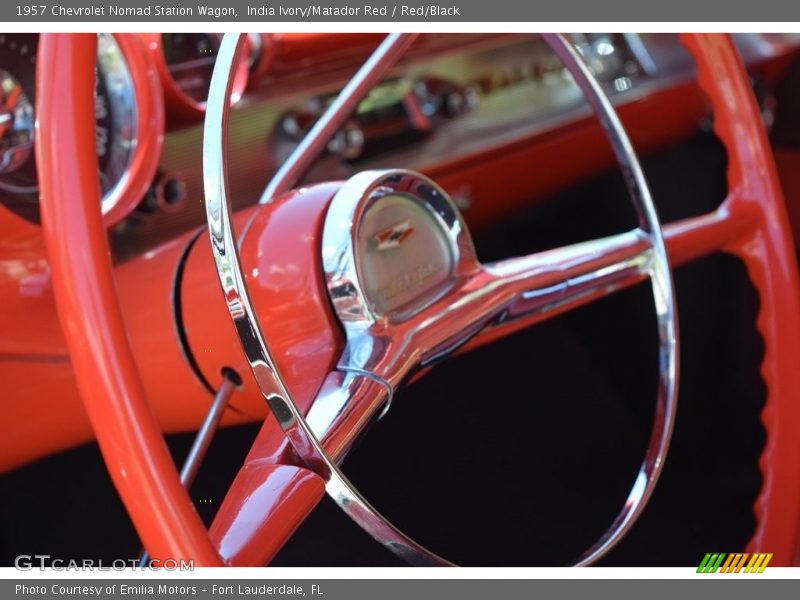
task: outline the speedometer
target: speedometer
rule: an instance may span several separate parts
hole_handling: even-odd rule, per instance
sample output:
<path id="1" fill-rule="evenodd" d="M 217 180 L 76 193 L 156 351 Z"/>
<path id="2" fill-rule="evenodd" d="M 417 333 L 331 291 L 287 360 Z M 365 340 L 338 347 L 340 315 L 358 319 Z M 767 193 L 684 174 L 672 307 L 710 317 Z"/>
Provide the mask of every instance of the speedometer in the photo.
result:
<path id="1" fill-rule="evenodd" d="M 95 128 L 99 183 L 103 195 L 102 210 L 107 224 L 114 224 L 127 215 L 142 198 L 155 172 L 163 130 L 163 111 L 157 77 L 140 39 L 133 35 L 100 33 L 98 37 L 95 102 Z M 38 221 L 38 184 L 34 150 L 35 66 L 38 34 L 0 34 L 0 202 L 30 220 Z"/>

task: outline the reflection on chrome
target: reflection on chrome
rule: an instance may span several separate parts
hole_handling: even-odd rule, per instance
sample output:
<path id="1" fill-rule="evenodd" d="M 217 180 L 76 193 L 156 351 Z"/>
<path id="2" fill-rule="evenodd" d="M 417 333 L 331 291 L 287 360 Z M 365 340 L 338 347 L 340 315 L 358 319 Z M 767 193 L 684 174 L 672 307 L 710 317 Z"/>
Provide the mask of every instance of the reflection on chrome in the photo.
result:
<path id="1" fill-rule="evenodd" d="M 601 539 L 574 563 L 588 566 L 609 551 L 630 529 L 652 494 L 667 452 L 675 417 L 677 386 L 677 326 L 672 279 L 660 225 L 640 166 L 622 126 L 602 90 L 570 43 L 558 34 L 544 36 L 569 70 L 607 131 L 639 218 L 639 227 L 631 232 L 487 265 L 479 264 L 469 232 L 451 198 L 431 180 L 412 172 L 397 170 L 363 172 L 346 182 L 332 200 L 324 225 L 322 256 L 331 301 L 345 329 L 347 344 L 337 370 L 329 375 L 305 419 L 298 410 L 269 351 L 248 294 L 232 230 L 225 166 L 225 146 L 232 67 L 245 37 L 227 34 L 220 49 L 209 97 L 203 149 L 207 217 L 213 250 L 224 294 L 246 356 L 266 401 L 299 456 L 326 481 L 326 491 L 359 526 L 394 553 L 416 565 L 452 565 L 397 530 L 358 493 L 337 466 L 364 427 L 386 408 L 394 392 L 414 371 L 446 356 L 483 331 L 534 322 L 650 277 L 652 284 L 660 344 L 660 379 L 653 429 L 647 453 L 623 509 Z M 402 283 L 402 302 L 382 297 L 385 287 L 365 285 L 364 262 L 376 235 L 360 235 L 365 215 L 388 199 L 393 199 L 392 217 L 377 230 L 383 256 L 371 265 L 379 278 L 390 272 L 390 279 L 412 272 Z M 405 42 L 391 34 L 368 63 L 375 73 L 390 69 Z M 327 141 L 325 127 L 313 130 L 302 146 L 310 150 Z M 332 124 L 343 116 L 349 104 L 333 105 L 321 120 Z M 416 275 L 422 259 L 439 275 L 432 283 Z M 350 93 L 368 92 L 369 85 L 358 85 Z M 291 164 L 307 164 L 308 152 Z M 398 243 L 385 244 L 396 232 Z M 373 80 L 362 73 L 361 81 Z"/>
<path id="2" fill-rule="evenodd" d="M 343 474 L 321 444 L 292 399 L 266 343 L 245 283 L 231 221 L 232 211 L 228 191 L 226 165 L 226 146 L 230 97 L 233 79 L 231 73 L 246 39 L 243 34 L 226 34 L 221 44 L 212 78 L 204 128 L 203 157 L 207 217 L 212 249 L 224 295 L 246 357 L 259 387 L 278 423 L 299 456 L 326 481 L 326 492 L 349 516 L 374 538 L 414 564 L 432 566 L 451 564 L 418 544 L 396 528 L 365 500 Z M 376 51 L 376 56 L 382 56 L 395 45 L 402 42 L 402 36 L 390 35 Z M 360 380 L 376 386 L 372 379 L 361 376 Z"/>
<path id="3" fill-rule="evenodd" d="M 96 131 L 98 155 L 101 166 L 100 177 L 103 194 L 102 209 L 104 214 L 108 213 L 120 200 L 139 135 L 137 128 L 137 109 L 131 73 L 123 54 L 113 35 L 100 33 L 98 37 L 98 93 L 96 97 Z"/>
<path id="4" fill-rule="evenodd" d="M 33 148 L 34 128 L 34 114 L 33 107 L 25 91 L 17 80 L 7 71 L 0 69 L 0 174 L 10 173 L 18 169 L 30 157 Z"/>

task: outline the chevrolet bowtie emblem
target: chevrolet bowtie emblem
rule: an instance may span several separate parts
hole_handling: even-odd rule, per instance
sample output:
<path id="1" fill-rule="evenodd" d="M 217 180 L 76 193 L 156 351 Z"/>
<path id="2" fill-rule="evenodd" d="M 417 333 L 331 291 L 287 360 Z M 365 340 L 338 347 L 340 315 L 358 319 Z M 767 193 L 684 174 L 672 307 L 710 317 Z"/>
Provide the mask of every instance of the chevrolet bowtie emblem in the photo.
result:
<path id="1" fill-rule="evenodd" d="M 376 250 L 383 251 L 398 247 L 413 233 L 414 228 L 409 221 L 403 221 L 383 230 L 374 236 L 376 243 Z"/>

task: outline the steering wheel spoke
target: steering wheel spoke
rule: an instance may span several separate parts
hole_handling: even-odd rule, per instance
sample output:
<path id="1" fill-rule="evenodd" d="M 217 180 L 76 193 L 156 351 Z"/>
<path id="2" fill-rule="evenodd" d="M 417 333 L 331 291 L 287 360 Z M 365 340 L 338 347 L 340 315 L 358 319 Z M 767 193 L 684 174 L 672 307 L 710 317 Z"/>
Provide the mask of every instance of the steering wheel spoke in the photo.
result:
<path id="1" fill-rule="evenodd" d="M 339 462 L 360 433 L 371 421 L 387 412 L 395 390 L 419 369 L 447 356 L 484 331 L 501 329 L 525 318 L 527 325 L 648 278 L 652 262 L 652 246 L 646 234 L 637 229 L 630 232 L 482 266 L 476 263 L 460 268 L 470 274 L 457 279 L 457 285 L 431 305 L 414 316 L 399 323 L 383 319 L 376 323 L 364 320 L 360 329 L 350 323 L 348 342 L 337 371 L 330 374 L 309 409 L 306 419 L 312 431 L 333 458 Z M 348 298 L 346 311 L 352 305 Z"/>
<path id="2" fill-rule="evenodd" d="M 472 338 L 486 330 L 512 326 L 521 319 L 531 324 L 646 279 L 652 273 L 653 247 L 648 235 L 637 229 L 629 232 L 485 265 L 476 263 L 471 250 L 454 270 L 452 284 L 442 296 L 415 314 L 395 321 L 396 314 L 374 314 L 371 300 L 358 295 L 338 296 L 340 315 L 346 322 L 348 344 L 339 367 L 351 373 L 367 374 L 390 388 L 398 386 L 417 368 L 427 366 L 455 351 Z M 346 283 L 336 279 L 330 284 L 334 297 L 342 285 L 354 289 L 352 281 L 345 277 Z M 365 303 L 354 311 L 352 307 L 360 302 Z M 334 262 L 341 264 L 338 256 Z"/>
<path id="3" fill-rule="evenodd" d="M 512 320 L 538 314 L 544 318 L 555 311 L 561 311 L 610 294 L 633 283 L 639 282 L 648 275 L 651 269 L 653 253 L 652 244 L 644 232 L 638 229 L 630 232 L 504 261 L 487 266 L 487 271 L 519 290 L 516 299 L 509 304 L 504 315 L 504 320 Z"/>

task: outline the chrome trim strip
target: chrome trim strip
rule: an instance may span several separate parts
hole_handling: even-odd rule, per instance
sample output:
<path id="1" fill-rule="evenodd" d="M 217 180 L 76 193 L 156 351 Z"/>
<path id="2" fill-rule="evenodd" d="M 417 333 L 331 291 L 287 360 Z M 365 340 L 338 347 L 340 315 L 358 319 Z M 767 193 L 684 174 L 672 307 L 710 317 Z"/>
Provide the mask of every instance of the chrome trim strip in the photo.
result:
<path id="1" fill-rule="evenodd" d="M 393 386 L 385 379 L 371 372 L 356 367 L 348 366 L 340 366 L 336 368 L 343 372 L 361 376 L 372 380 L 385 388 L 387 396 L 384 407 L 378 417 L 378 421 L 381 419 L 387 414 L 391 407 L 393 400 L 395 391 Z M 325 431 L 321 429 L 316 431 Z M 324 437 L 320 435 L 319 437 Z"/>

